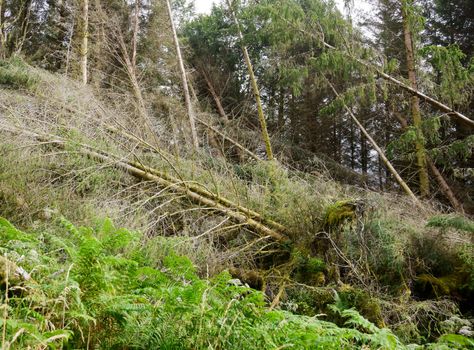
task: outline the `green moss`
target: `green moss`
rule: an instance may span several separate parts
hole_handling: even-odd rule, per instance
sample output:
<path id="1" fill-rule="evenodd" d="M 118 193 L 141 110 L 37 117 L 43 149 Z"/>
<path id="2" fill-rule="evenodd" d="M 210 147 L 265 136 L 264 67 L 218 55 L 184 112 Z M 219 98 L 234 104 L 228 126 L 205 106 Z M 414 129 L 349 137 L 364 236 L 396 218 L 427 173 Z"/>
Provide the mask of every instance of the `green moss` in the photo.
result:
<path id="1" fill-rule="evenodd" d="M 294 267 L 295 274 L 294 278 L 299 281 L 308 285 L 324 285 L 326 281 L 326 277 L 325 274 L 327 270 L 327 267 L 325 262 L 318 258 L 312 257 L 304 255 L 301 251 L 297 250 L 293 252 L 292 257 L 295 268 Z"/>
<path id="2" fill-rule="evenodd" d="M 338 201 L 327 208 L 324 219 L 324 228 L 327 230 L 333 230 L 337 229 L 349 221 L 352 221 L 356 218 L 357 204 L 354 200 L 344 200 Z"/>
<path id="3" fill-rule="evenodd" d="M 428 274 L 422 274 L 417 277 L 416 280 L 421 286 L 426 293 L 432 294 L 436 297 L 448 296 L 451 295 L 462 288 L 465 284 L 464 282 L 465 278 L 464 274 L 460 273 L 454 273 L 446 276 L 440 277 L 436 277 L 432 275 Z"/>

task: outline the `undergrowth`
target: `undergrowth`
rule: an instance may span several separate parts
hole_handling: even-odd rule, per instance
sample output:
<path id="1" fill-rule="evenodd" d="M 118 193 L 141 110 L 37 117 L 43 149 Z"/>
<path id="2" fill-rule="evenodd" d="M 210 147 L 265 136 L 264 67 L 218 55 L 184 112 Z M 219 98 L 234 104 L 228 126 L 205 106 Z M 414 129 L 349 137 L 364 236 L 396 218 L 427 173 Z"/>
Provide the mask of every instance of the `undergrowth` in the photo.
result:
<path id="1" fill-rule="evenodd" d="M 179 256 L 160 238 L 146 239 L 138 232 L 115 228 L 110 220 L 103 220 L 95 229 L 88 227 L 76 227 L 64 218 L 59 218 L 54 232 L 50 230 L 29 233 L 21 231 L 4 219 L 0 219 L 0 239 L 3 317 L 0 326 L 3 330 L 3 349 L 85 348 L 108 349 L 278 349 L 284 348 L 303 349 L 352 349 L 356 348 L 395 349 L 407 348 L 388 328 L 379 328 L 364 318 L 354 309 L 344 309 L 337 295 L 332 307 L 345 321 L 343 328 L 316 317 L 297 316 L 287 312 L 267 309 L 263 294 L 240 284 L 225 271 L 209 280 L 199 278 L 192 263 L 184 256 Z M 474 345 L 473 341 L 459 335 L 444 335 L 438 343 L 425 346 L 431 349 L 461 348 Z M 153 254 L 157 247 L 164 247 L 160 255 Z"/>

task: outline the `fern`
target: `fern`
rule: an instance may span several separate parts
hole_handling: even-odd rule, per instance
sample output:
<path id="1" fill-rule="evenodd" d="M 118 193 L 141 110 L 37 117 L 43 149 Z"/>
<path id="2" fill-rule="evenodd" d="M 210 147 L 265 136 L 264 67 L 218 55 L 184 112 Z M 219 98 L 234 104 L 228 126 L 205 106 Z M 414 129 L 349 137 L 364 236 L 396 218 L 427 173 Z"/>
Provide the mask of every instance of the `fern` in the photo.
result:
<path id="1" fill-rule="evenodd" d="M 357 348 L 396 349 L 406 348 L 390 330 L 377 327 L 359 314 L 356 310 L 346 308 L 337 294 L 332 308 L 345 320 L 344 327 L 316 318 L 295 315 L 284 311 L 267 309 L 263 293 L 228 282 L 233 278 L 226 271 L 209 280 L 199 278 L 190 260 L 173 252 L 168 242 L 161 238 L 146 240 L 139 233 L 117 228 L 107 219 L 95 228 L 79 228 L 63 218 L 58 221 L 57 233 L 27 233 L 20 231 L 4 219 L 0 219 L 0 250 L 8 253 L 12 263 L 19 263 L 31 273 L 32 279 L 13 287 L 21 288 L 22 293 L 8 299 L 8 316 L 4 325 L 7 343 L 10 349 L 39 348 L 62 348 L 132 349 L 253 349 L 276 348 L 315 349 L 353 349 Z M 448 346 L 452 348 L 470 346 L 469 340 L 455 336 L 441 337 L 438 347 Z M 153 257 L 151 252 L 160 245 L 166 254 Z"/>

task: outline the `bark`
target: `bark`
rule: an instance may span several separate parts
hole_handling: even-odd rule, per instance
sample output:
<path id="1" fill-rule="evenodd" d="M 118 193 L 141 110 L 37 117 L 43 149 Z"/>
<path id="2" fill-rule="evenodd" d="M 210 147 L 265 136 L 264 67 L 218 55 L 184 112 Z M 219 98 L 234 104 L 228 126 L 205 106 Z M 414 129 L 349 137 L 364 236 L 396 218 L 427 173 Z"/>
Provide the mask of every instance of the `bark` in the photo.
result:
<path id="1" fill-rule="evenodd" d="M 67 43 L 66 61 L 65 66 L 65 75 L 68 76 L 70 63 L 71 51 L 73 38 L 74 34 L 75 19 L 73 16 L 72 21 L 72 22 L 70 25 L 70 30 L 69 37 Z"/>
<path id="2" fill-rule="evenodd" d="M 138 34 L 139 28 L 139 18 L 140 0 L 135 0 L 134 18 L 133 25 L 133 29 L 132 48 L 132 52 L 131 63 L 134 69 L 136 68 L 137 47 Z"/>
<path id="3" fill-rule="evenodd" d="M 89 26 L 89 0 L 83 0 L 82 17 L 82 31 L 81 36 L 82 34 L 81 53 L 81 64 L 82 82 L 85 86 L 88 81 L 88 40 L 89 32 L 88 34 Z"/>
<path id="4" fill-rule="evenodd" d="M 220 203 L 223 199 L 217 196 L 216 197 L 217 200 L 213 200 L 207 197 L 201 195 L 180 184 L 170 182 L 160 177 L 149 172 L 117 160 L 114 164 L 117 168 L 121 169 L 141 179 L 149 181 L 154 181 L 165 187 L 174 188 L 176 192 L 186 195 L 190 199 L 198 204 L 213 208 L 237 222 L 244 224 L 255 231 L 259 233 L 272 238 L 279 242 L 284 242 L 288 240 L 285 236 L 279 233 L 260 222 L 248 216 L 242 211 L 235 211 L 228 207 Z M 106 162 L 110 162 L 112 160 L 104 155 L 90 151 L 84 150 L 85 153 L 93 158 Z"/>
<path id="5" fill-rule="evenodd" d="M 285 101 L 285 93 L 283 87 L 280 87 L 279 93 L 279 97 L 278 116 L 278 128 L 280 129 L 284 127 L 285 121 L 284 111 Z"/>
<path id="6" fill-rule="evenodd" d="M 179 68 L 180 70 L 185 103 L 190 124 L 193 145 L 196 150 L 199 146 L 199 143 L 195 123 L 195 116 L 191 100 L 190 95 L 183 59 L 182 58 L 180 46 L 176 30 L 174 23 L 170 0 L 166 0 L 167 4 L 168 13 L 174 42 L 177 55 Z"/>
<path id="7" fill-rule="evenodd" d="M 461 213 L 465 213 L 463 207 L 456 197 L 454 193 L 445 179 L 434 163 L 430 158 L 427 158 L 427 162 L 429 167 L 431 171 L 438 183 L 440 187 L 441 192 L 446 196 L 455 210 Z"/>
<path id="8" fill-rule="evenodd" d="M 222 204 L 239 211 L 246 215 L 250 216 L 257 221 L 263 222 L 267 225 L 281 232 L 287 232 L 288 230 L 286 227 L 270 219 L 262 217 L 258 212 L 251 210 L 211 192 L 205 189 L 205 187 L 191 183 L 187 183 L 178 175 L 179 179 L 153 168 L 144 165 L 138 162 L 129 162 L 129 164 L 142 170 L 156 175 L 172 182 L 180 183 L 198 193 L 210 199 L 219 201 Z M 108 130 L 130 140 L 137 141 L 141 144 L 140 145 L 150 151 L 156 152 L 166 160 L 169 162 L 166 155 L 165 152 L 150 144 L 146 141 L 134 135 L 127 132 L 108 125 L 102 125 Z M 37 136 L 38 135 L 25 131 L 22 132 L 25 133 Z"/>
<path id="9" fill-rule="evenodd" d="M 424 145 L 424 136 L 422 130 L 422 120 L 419 100 L 418 96 L 414 95 L 411 98 L 411 109 L 413 121 L 413 125 L 415 129 L 416 135 L 415 145 L 419 180 L 419 189 L 422 197 L 427 197 L 430 192 L 430 188 L 426 157 L 426 151 Z M 412 34 L 409 22 L 408 6 L 407 1 L 409 0 L 404 0 L 402 5 L 403 23 L 404 41 L 406 53 L 406 57 L 408 72 L 408 76 L 410 83 L 412 89 L 417 90 L 417 81 L 415 61 L 414 46 L 412 38 Z"/>
<path id="10" fill-rule="evenodd" d="M 114 29 L 116 33 L 123 59 L 126 70 L 131 84 L 133 93 L 136 100 L 139 113 L 144 123 L 149 134 L 148 136 L 152 137 L 157 142 L 156 137 L 150 118 L 146 109 L 145 102 L 142 95 L 135 67 L 132 62 L 122 33 L 118 26 Z"/>
<path id="11" fill-rule="evenodd" d="M 4 36 L 4 28 L 3 30 L 4 22 L 3 23 L 4 15 L 4 10 L 3 1 L 5 0 L 0 0 L 0 59 L 5 59 L 6 55 L 5 48 L 6 44 L 6 40 Z"/>
<path id="12" fill-rule="evenodd" d="M 361 131 L 372 145 L 385 165 L 390 171 L 404 191 L 405 191 L 419 207 L 422 207 L 421 203 L 406 183 L 401 177 L 388 159 L 383 151 L 356 117 L 349 107 L 344 103 L 343 104 L 345 109 L 359 128 Z M 341 98 L 339 94 L 332 84 L 327 80 L 330 87 L 336 96 L 337 98 Z"/>
<path id="13" fill-rule="evenodd" d="M 244 58 L 248 71 L 252 88 L 256 102 L 257 107 L 257 111 L 261 129 L 263 141 L 264 141 L 268 160 L 273 160 L 274 158 L 269 135 L 261 101 L 259 88 L 256 79 L 251 61 L 248 52 L 247 48 L 244 44 L 244 40 L 242 32 L 240 28 L 239 22 L 232 8 L 230 0 L 226 0 L 228 7 L 234 22 L 237 28 L 239 38 Z"/>
<path id="14" fill-rule="evenodd" d="M 20 35 L 17 42 L 15 44 L 15 54 L 18 55 L 20 54 L 28 32 L 28 28 L 30 15 L 31 12 L 32 2 L 31 0 L 27 0 L 25 3 L 25 8 L 23 13 L 22 14 L 21 26 Z"/>

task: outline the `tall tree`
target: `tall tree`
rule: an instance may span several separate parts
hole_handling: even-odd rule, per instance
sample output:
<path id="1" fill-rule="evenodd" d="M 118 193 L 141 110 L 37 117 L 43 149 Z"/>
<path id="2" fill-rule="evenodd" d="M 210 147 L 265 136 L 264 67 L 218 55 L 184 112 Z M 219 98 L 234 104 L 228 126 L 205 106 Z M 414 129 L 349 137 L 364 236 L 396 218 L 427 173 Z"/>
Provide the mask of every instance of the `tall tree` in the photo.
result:
<path id="1" fill-rule="evenodd" d="M 166 0 L 168 12 L 169 19 L 178 60 L 178 63 L 181 75 L 182 88 L 183 90 L 185 103 L 190 124 L 193 145 L 196 150 L 199 146 L 199 143 L 195 123 L 195 114 L 193 108 L 188 85 L 187 76 L 181 52 L 179 41 L 174 22 L 173 18 L 173 14 L 170 2 L 170 0 Z"/>
<path id="2" fill-rule="evenodd" d="M 466 55 L 466 63 L 474 56 L 474 1 L 470 0 L 423 0 L 423 5 L 426 10 L 425 15 L 427 18 L 427 31 L 426 39 L 435 45 L 440 45 L 447 46 L 457 44 Z"/>
<path id="3" fill-rule="evenodd" d="M 247 67 L 252 89 L 253 91 L 257 107 L 257 111 L 263 140 L 265 144 L 266 152 L 268 160 L 273 160 L 274 158 L 269 134 L 261 100 L 260 91 L 256 79 L 252 63 L 249 55 L 248 50 L 245 44 L 239 21 L 238 20 L 234 11 L 230 0 L 226 0 L 230 12 L 237 29 L 237 33 L 240 41 L 242 50 Z"/>
<path id="4" fill-rule="evenodd" d="M 420 105 L 418 96 L 414 95 L 411 98 L 411 110 L 416 136 L 415 144 L 418 170 L 420 194 L 424 197 L 428 196 L 430 192 L 430 187 L 426 157 L 426 151 L 424 143 L 424 137 L 422 129 L 422 121 Z M 415 48 L 412 29 L 413 19 L 413 0 L 402 0 L 402 7 L 403 29 L 406 56 L 407 69 L 411 88 L 418 90 L 417 81 L 416 67 Z"/>
<path id="5" fill-rule="evenodd" d="M 85 86 L 88 81 L 88 65 L 89 45 L 88 41 L 89 33 L 89 0 L 82 0 L 82 14 L 81 18 L 82 22 L 81 43 L 81 71 L 82 82 Z"/>

